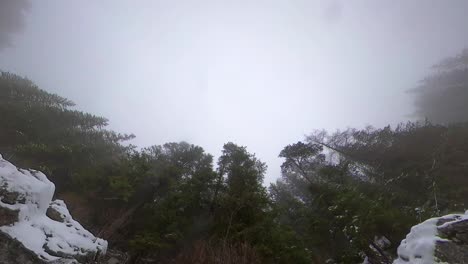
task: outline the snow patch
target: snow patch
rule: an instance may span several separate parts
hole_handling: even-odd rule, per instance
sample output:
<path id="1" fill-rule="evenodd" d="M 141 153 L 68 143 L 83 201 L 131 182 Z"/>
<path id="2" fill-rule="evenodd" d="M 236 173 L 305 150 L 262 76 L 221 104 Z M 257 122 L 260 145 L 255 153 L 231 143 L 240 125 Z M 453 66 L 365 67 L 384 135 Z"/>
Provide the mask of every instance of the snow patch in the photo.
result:
<path id="1" fill-rule="evenodd" d="M 439 239 L 441 239 L 437 237 L 437 223 L 440 218 L 431 218 L 417 225 L 412 227 L 410 232 L 402 242 L 398 248 L 398 254 L 399 258 L 393 262 L 396 264 L 406 264 L 410 263 L 417 264 L 434 264 L 434 258 L 435 242 Z"/>
<path id="2" fill-rule="evenodd" d="M 12 205 L 4 203 L 0 201 L 0 206 L 15 210 L 20 210 L 19 219 L 22 220 L 26 220 L 38 215 L 42 215 L 45 214 L 51 200 L 55 191 L 55 185 L 47 179 L 45 175 L 39 171 L 19 169 L 12 164 L 0 157 L 0 186 L 8 192 L 19 194 L 17 200 L 23 200 L 25 203 L 16 203 Z"/>

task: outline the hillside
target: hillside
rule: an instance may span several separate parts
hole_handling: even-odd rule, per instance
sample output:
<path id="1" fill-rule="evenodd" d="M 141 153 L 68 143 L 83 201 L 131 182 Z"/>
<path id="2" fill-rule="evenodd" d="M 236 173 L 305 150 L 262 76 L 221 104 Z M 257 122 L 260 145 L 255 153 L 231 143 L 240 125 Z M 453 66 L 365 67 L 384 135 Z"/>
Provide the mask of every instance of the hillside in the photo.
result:
<path id="1" fill-rule="evenodd" d="M 279 154 L 284 160 L 281 179 L 267 188 L 262 185 L 267 166 L 245 147 L 230 142 L 225 144 L 215 166 L 213 156 L 205 152 L 203 148 L 186 142 L 170 143 L 139 149 L 125 142 L 134 137 L 107 129 L 107 119 L 73 109 L 75 104 L 67 99 L 40 89 L 33 82 L 10 73 L 0 75 L 0 110 L 3 116 L 0 131 L 0 151 L 6 159 L 20 166 L 44 172 L 57 188 L 55 196 L 65 201 L 72 215 L 87 229 L 108 241 L 111 248 L 129 255 L 129 263 L 185 263 L 202 259 L 206 263 L 216 263 L 216 259 L 226 259 L 226 263 L 342 263 L 359 263 L 366 260 L 371 263 L 391 263 L 397 256 L 397 248 L 412 226 L 428 218 L 465 210 L 467 202 L 468 127 L 464 122 L 445 125 L 411 122 L 394 127 L 355 129 L 333 132 L 315 131 L 303 140 L 286 146 Z M 53 206 L 64 209 L 62 202 L 56 201 Z"/>

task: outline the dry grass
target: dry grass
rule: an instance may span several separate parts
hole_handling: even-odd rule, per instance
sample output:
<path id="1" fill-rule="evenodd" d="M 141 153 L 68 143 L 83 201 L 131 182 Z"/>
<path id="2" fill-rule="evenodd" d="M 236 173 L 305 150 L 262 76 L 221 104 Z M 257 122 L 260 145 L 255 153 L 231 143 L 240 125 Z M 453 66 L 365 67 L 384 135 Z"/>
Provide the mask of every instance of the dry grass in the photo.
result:
<path id="1" fill-rule="evenodd" d="M 180 264 L 185 264 L 189 263 L 198 264 L 246 264 L 261 263 L 260 258 L 256 251 L 250 245 L 243 243 L 232 244 L 224 242 L 214 243 L 216 242 L 198 241 L 193 244 L 192 247 L 178 255 L 171 263 Z"/>

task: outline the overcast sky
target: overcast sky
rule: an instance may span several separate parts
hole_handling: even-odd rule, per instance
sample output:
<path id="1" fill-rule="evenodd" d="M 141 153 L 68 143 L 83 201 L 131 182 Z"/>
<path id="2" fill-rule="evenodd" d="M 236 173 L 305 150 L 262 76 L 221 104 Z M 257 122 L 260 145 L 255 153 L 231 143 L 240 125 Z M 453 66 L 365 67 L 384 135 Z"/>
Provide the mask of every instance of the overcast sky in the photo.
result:
<path id="1" fill-rule="evenodd" d="M 51 1 L 0 0 L 0 69 L 28 77 L 43 89 L 60 94 L 76 102 L 79 109 L 110 118 L 110 127 L 121 132 L 133 133 L 138 137 L 132 142 L 140 147 L 182 140 L 202 146 L 208 152 L 218 155 L 224 143 L 231 141 L 246 146 L 269 166 L 267 183 L 279 176 L 281 160 L 277 156 L 284 146 L 297 141 L 313 130 L 386 125 L 408 120 L 412 111 L 412 99 L 404 91 L 415 86 L 433 64 L 442 58 L 456 54 L 468 45 L 468 1 L 391 0 L 385 1 L 366 0 L 344 1 L 334 0 L 234 1 L 206 0 L 136 1 L 96 0 L 82 1 Z"/>

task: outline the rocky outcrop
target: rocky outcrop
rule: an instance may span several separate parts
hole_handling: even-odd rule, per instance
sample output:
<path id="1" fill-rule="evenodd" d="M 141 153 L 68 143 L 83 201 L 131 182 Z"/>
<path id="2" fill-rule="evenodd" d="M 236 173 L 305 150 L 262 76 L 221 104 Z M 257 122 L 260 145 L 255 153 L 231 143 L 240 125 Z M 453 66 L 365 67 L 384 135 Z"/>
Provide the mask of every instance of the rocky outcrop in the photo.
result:
<path id="1" fill-rule="evenodd" d="M 468 263 L 468 212 L 464 214 L 454 214 L 436 218 L 429 219 L 424 222 L 413 227 L 398 249 L 398 258 L 393 264 L 408 264 L 412 263 L 427 264 L 437 263 L 454 264 Z"/>
<path id="2" fill-rule="evenodd" d="M 444 263 L 468 263 L 468 220 L 466 215 L 455 215 L 448 218 L 438 222 L 438 231 L 439 237 L 443 239 L 436 241 L 435 250 L 435 258 Z"/>
<path id="3" fill-rule="evenodd" d="M 388 264 L 392 262 L 394 258 L 395 258 L 391 249 L 392 243 L 384 236 L 377 237 L 376 236 L 369 246 L 369 250 L 364 253 L 365 258 L 363 263 L 368 264 Z"/>
<path id="4" fill-rule="evenodd" d="M 55 189 L 54 184 L 48 180 L 46 176 L 39 171 L 18 169 L 0 156 L 0 263 L 9 264 L 50 263 L 90 263 L 95 261 L 107 251 L 107 242 L 93 235 L 72 218 L 64 202 L 60 200 L 52 201 Z"/>
<path id="5" fill-rule="evenodd" d="M 42 260 L 38 259 L 37 255 L 33 252 L 29 250 L 20 242 L 16 240 L 11 238 L 11 237 L 4 233 L 0 232 L 0 263 L 21 263 L 25 264 L 46 263 Z"/>

